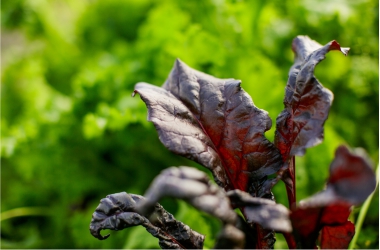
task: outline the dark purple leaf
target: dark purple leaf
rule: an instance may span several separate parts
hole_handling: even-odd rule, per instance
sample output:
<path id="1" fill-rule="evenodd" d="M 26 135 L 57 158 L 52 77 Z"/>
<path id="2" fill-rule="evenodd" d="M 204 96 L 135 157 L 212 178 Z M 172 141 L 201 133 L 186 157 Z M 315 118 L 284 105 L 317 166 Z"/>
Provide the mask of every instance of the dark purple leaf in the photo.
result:
<path id="1" fill-rule="evenodd" d="M 102 236 L 99 231 L 106 229 L 117 230 L 121 230 L 126 228 L 140 225 L 145 227 L 147 231 L 159 240 L 160 247 L 164 249 L 173 249 L 196 248 L 198 249 L 203 247 L 204 236 L 192 230 L 186 225 L 178 221 L 169 213 L 165 211 L 161 205 L 155 204 L 151 218 L 148 219 L 135 211 L 136 204 L 144 200 L 144 197 L 137 195 L 136 195 L 123 192 L 115 194 L 109 195 L 105 198 L 101 200 L 99 205 L 93 214 L 90 226 L 90 231 L 93 236 L 101 240 L 107 239 L 110 235 Z"/>
<path id="2" fill-rule="evenodd" d="M 331 91 L 323 87 L 314 76 L 314 70 L 317 64 L 325 58 L 326 53 L 332 50 L 339 50 L 346 55 L 350 49 L 341 47 L 337 42 L 333 41 L 324 46 L 321 45 L 306 36 L 298 36 L 293 41 L 292 47 L 295 54 L 295 60 L 294 64 L 291 68 L 289 74 L 284 101 L 285 108 L 278 117 L 276 124 L 275 144 L 280 150 L 285 162 L 290 157 L 296 155 L 304 155 L 305 149 L 320 143 L 323 139 L 323 125 L 328 116 L 329 111 L 333 98 Z"/>
<path id="3" fill-rule="evenodd" d="M 234 189 L 247 190 L 252 178 L 257 179 L 277 172 L 282 162 L 280 154 L 273 144 L 265 138 L 264 132 L 270 129 L 271 121 L 266 111 L 261 110 L 254 106 L 250 96 L 240 87 L 241 81 L 232 79 L 219 79 L 196 70 L 192 69 L 178 59 L 162 88 L 144 83 L 138 83 L 135 87 L 135 93 L 139 93 L 148 108 L 148 120 L 153 122 L 159 134 L 160 140 L 170 151 L 196 161 L 211 170 L 217 183 L 227 190 Z"/>

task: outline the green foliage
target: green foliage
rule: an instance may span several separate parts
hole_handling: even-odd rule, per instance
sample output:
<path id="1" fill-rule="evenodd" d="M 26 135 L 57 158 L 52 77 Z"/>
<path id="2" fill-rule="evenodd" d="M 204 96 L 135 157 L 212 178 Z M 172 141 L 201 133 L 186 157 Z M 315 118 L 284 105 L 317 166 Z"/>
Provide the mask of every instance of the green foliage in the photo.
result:
<path id="1" fill-rule="evenodd" d="M 161 145 L 152 124 L 146 122 L 146 109 L 142 101 L 130 96 L 136 82 L 143 81 L 162 85 L 177 57 L 193 67 L 221 78 L 230 77 L 243 80 L 242 87 L 251 94 L 256 106 L 268 111 L 273 122 L 283 108 L 282 101 L 288 70 L 292 63 L 291 41 L 298 33 L 307 35 L 323 44 L 333 39 L 352 49 L 347 59 L 339 53 L 329 53 L 328 58 L 317 67 L 316 75 L 324 85 L 334 92 L 335 97 L 330 115 L 325 126 L 325 142 L 307 152 L 305 157 L 297 159 L 297 192 L 299 201 L 323 188 L 335 147 L 340 143 L 346 143 L 353 147 L 364 147 L 374 161 L 378 162 L 379 125 L 378 84 L 378 1 L 371 0 L 355 1 L 300 0 L 294 1 L 238 1 L 228 0 L 220 1 L 130 0 L 126 1 L 19 0 L 3 1 L 1 7 L 2 29 L 1 187 L 1 213 L 16 208 L 42 207 L 51 211 L 12 217 L 2 221 L 1 247 L 10 248 L 158 248 L 158 243 L 139 227 L 115 233 L 107 241 L 99 241 L 90 235 L 88 228 L 92 213 L 101 198 L 108 194 L 125 191 L 142 195 L 151 181 L 161 170 L 170 166 L 191 165 L 203 169 L 184 159 L 171 154 Z M 165 208 L 206 236 L 206 247 L 211 248 L 219 227 L 217 222 L 182 203 L 168 202 Z M 375 193 L 357 242 L 358 248 L 378 248 L 379 201 Z M 283 189 L 280 183 L 275 189 L 277 201 L 287 204 Z M 273 140 L 273 129 L 266 133 L 268 139 Z M 279 237 L 278 247 L 284 247 L 283 238 Z M 356 208 L 353 215 L 354 220 L 361 209 Z"/>

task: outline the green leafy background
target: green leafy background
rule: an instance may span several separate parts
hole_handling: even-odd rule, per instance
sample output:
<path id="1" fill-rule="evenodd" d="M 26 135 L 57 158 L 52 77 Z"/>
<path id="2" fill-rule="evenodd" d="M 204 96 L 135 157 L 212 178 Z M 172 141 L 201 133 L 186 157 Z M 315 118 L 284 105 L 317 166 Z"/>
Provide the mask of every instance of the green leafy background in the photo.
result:
<path id="1" fill-rule="evenodd" d="M 139 227 L 112 233 L 111 237 L 103 242 L 90 236 L 89 227 L 92 213 L 102 198 L 109 194 L 124 191 L 142 195 L 154 177 L 162 170 L 170 166 L 189 165 L 205 170 L 199 166 L 166 150 L 159 141 L 154 126 L 146 121 L 146 109 L 141 99 L 131 97 L 134 84 L 140 81 L 161 85 L 172 68 L 175 58 L 179 58 L 192 67 L 221 78 L 242 79 L 242 86 L 252 97 L 256 106 L 268 111 L 273 123 L 283 107 L 282 101 L 288 72 L 293 60 L 291 45 L 292 39 L 299 34 L 308 35 L 323 45 L 334 39 L 352 50 L 347 58 L 337 52 L 330 52 L 325 60 L 317 67 L 316 77 L 336 94 L 330 115 L 325 125 L 325 141 L 320 145 L 308 150 L 305 157 L 297 158 L 297 200 L 303 199 L 321 190 L 324 186 L 335 149 L 340 143 L 365 148 L 376 166 L 378 162 L 379 129 L 378 40 L 379 8 L 376 0 L 330 0 L 260 1 L 216 0 L 198 1 L 154 0 L 64 0 L 11 0 L 1 2 L 1 68 L 1 248 L 158 248 L 157 240 Z M 205 247 L 211 248 L 220 227 L 220 222 L 182 202 L 166 199 L 161 203 L 178 218 L 206 236 Z M 355 248 L 379 248 L 379 196 L 377 190 L 370 205 Z M 279 183 L 274 189 L 278 203 L 287 204 L 283 184 Z M 287 248 L 282 235 L 278 235 L 277 248 Z M 355 222 L 361 208 L 356 207 L 350 219 Z M 273 141 L 274 129 L 265 134 Z"/>

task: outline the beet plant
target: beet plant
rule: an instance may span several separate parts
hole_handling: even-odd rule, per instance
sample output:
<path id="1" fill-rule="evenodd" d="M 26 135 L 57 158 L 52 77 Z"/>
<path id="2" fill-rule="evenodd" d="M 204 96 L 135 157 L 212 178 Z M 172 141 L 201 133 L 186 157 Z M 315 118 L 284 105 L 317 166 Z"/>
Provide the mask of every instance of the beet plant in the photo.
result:
<path id="1" fill-rule="evenodd" d="M 343 145 L 337 148 L 329 170 L 330 175 L 324 190 L 298 203 L 296 199 L 295 156 L 303 156 L 307 149 L 322 142 L 324 135 L 323 127 L 328 115 L 333 99 L 332 92 L 320 84 L 314 75 L 314 69 L 330 50 L 337 50 L 346 55 L 350 49 L 341 47 L 335 40 L 323 46 L 305 36 L 298 36 L 293 41 L 292 48 L 295 54 L 295 61 L 289 72 L 288 81 L 285 88 L 284 109 L 277 117 L 274 143 L 270 142 L 263 134 L 273 126 L 267 112 L 256 107 L 251 98 L 241 87 L 241 81 L 233 79 L 220 79 L 193 69 L 178 59 L 162 88 L 144 82 L 136 84 L 133 95 L 138 94 L 148 107 L 148 120 L 153 122 L 161 141 L 170 151 L 199 163 L 211 171 L 217 185 L 213 184 L 204 172 L 188 167 L 171 167 L 157 176 L 144 196 L 122 192 L 110 195 L 101 200 L 93 215 L 90 227 L 91 234 L 99 239 L 105 239 L 110 235 L 102 236 L 99 232 L 104 229 L 119 230 L 129 227 L 140 225 L 158 239 L 161 247 L 177 249 L 202 248 L 205 236 L 177 220 L 158 203 L 164 197 L 183 199 L 196 208 L 220 219 L 223 225 L 215 243 L 215 248 L 273 248 L 275 243 L 275 232 L 283 233 L 290 248 L 347 248 L 355 233 L 355 227 L 348 219 L 353 206 L 362 204 L 376 187 L 376 179 L 370 161 L 362 150 L 351 150 Z M 277 204 L 271 190 L 280 180 L 285 183 L 290 208 Z M 235 212 L 236 208 L 240 209 L 242 216 Z"/>

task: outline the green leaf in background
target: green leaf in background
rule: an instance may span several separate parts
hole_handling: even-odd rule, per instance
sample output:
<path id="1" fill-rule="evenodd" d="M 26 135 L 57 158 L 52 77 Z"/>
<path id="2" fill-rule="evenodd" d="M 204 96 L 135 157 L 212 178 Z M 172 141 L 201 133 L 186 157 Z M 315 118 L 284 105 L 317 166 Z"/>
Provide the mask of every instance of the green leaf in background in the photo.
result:
<path id="1" fill-rule="evenodd" d="M 220 78 L 229 77 L 242 80 L 242 88 L 250 94 L 256 106 L 268 111 L 273 122 L 283 107 L 282 101 L 289 68 L 292 63 L 291 41 L 297 35 L 307 35 L 323 44 L 334 39 L 352 49 L 347 59 L 333 53 L 317 67 L 316 75 L 322 84 L 333 91 L 335 96 L 325 128 L 325 141 L 297 160 L 297 192 L 300 199 L 313 194 L 324 185 L 336 145 L 345 143 L 353 147 L 363 147 L 377 165 L 379 140 L 378 29 L 379 12 L 378 0 L 351 1 L 303 0 L 244 1 L 225 0 L 221 1 L 131 0 L 126 1 L 76 0 L 13 0 L 1 2 L 1 42 L 2 46 L 1 93 L 1 212 L 24 207 L 49 207 L 53 215 L 46 217 L 28 216 L 8 219 L 2 222 L 1 248 L 149 248 L 158 246 L 155 239 L 141 231 L 121 231 L 102 243 L 88 233 L 89 218 L 101 198 L 108 194 L 125 191 L 142 195 L 154 177 L 163 169 L 171 166 L 190 165 L 189 161 L 168 152 L 159 141 L 152 124 L 146 121 L 147 114 L 144 104 L 137 98 L 130 97 L 136 82 L 143 81 L 162 85 L 176 57 L 192 67 Z M 184 204 L 174 205 L 162 204 L 195 230 L 206 235 L 206 247 L 211 249 L 220 224 Z M 377 192 L 369 206 L 357 243 L 359 248 L 378 248 L 379 204 Z M 280 182 L 274 190 L 278 202 L 288 205 Z M 265 134 L 272 141 L 273 128 Z M 357 218 L 360 208 L 354 210 L 353 219 Z M 280 239 L 276 247 L 282 246 Z"/>

